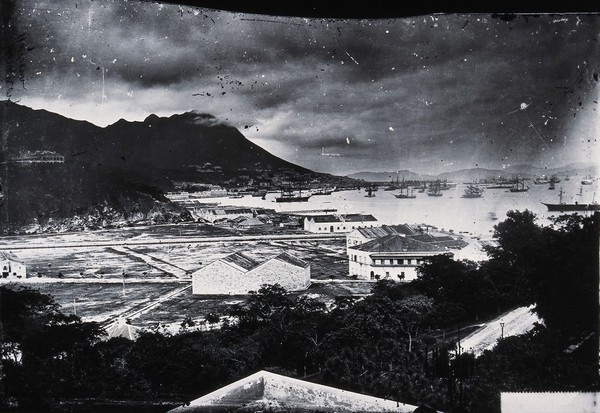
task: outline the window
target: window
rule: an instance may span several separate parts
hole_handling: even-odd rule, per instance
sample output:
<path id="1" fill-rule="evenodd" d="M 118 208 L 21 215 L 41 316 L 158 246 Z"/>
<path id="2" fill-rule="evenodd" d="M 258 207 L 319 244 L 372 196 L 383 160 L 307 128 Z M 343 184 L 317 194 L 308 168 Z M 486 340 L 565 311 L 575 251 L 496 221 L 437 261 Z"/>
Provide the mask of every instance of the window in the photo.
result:
<path id="1" fill-rule="evenodd" d="M 406 261 L 407 265 L 411 265 L 412 264 L 412 260 L 411 259 L 407 259 Z"/>
<path id="2" fill-rule="evenodd" d="M 398 265 L 402 265 L 404 264 L 404 260 L 402 259 L 397 259 L 397 263 Z"/>
<path id="3" fill-rule="evenodd" d="M 390 259 L 389 262 L 390 265 L 393 265 L 393 259 Z"/>
<path id="4" fill-rule="evenodd" d="M 389 272 L 386 272 L 386 278 L 389 278 Z"/>

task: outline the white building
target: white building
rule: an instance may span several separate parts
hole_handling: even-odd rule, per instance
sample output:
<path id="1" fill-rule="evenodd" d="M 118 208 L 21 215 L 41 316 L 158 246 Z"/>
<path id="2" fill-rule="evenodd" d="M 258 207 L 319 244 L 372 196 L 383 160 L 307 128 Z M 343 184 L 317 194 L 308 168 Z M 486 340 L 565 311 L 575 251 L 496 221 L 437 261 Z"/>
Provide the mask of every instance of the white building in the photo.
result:
<path id="1" fill-rule="evenodd" d="M 304 230 L 314 233 L 347 233 L 358 228 L 367 228 L 382 226 L 373 215 L 355 214 L 344 214 L 342 215 L 320 215 L 308 216 L 304 218 Z"/>
<path id="2" fill-rule="evenodd" d="M 363 244 L 348 247 L 349 261 L 349 275 L 368 280 L 383 279 L 389 279 L 397 281 L 411 281 L 417 278 L 417 269 L 427 259 L 437 255 L 453 255 L 449 248 L 432 241 L 425 242 L 413 236 L 408 236 L 393 234 L 372 240 Z"/>
<path id="3" fill-rule="evenodd" d="M 2 278 L 26 278 L 26 267 L 25 263 L 18 258 L 13 254 L 9 252 L 0 251 L 0 262 L 1 274 Z"/>
<path id="4" fill-rule="evenodd" d="M 305 290 L 310 284 L 310 265 L 304 261 L 284 252 L 264 262 L 260 263 L 242 253 L 238 252 L 213 262 L 198 270 L 192 274 L 192 293 L 200 295 L 243 295 L 251 291 L 256 291 L 266 284 L 278 284 L 289 291 Z"/>

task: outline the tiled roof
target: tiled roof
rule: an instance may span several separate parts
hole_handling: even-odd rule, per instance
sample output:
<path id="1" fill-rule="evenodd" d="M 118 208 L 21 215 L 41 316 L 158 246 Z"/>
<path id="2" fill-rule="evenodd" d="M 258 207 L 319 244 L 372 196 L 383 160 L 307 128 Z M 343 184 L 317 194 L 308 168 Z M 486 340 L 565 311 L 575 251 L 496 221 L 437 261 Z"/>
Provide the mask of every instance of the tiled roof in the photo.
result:
<path id="1" fill-rule="evenodd" d="M 367 238 L 377 238 L 382 237 L 388 235 L 396 234 L 401 235 L 411 235 L 415 233 L 411 228 L 403 224 L 391 226 L 384 225 L 380 227 L 359 228 L 358 230 L 360 234 Z"/>
<path id="2" fill-rule="evenodd" d="M 340 218 L 334 215 L 318 215 L 309 217 L 308 218 L 313 220 L 313 222 L 318 223 L 328 223 L 341 222 Z"/>
<path id="3" fill-rule="evenodd" d="M 304 268 L 308 265 L 310 265 L 308 263 L 296 257 L 291 255 L 286 252 L 284 252 L 273 258 L 273 259 L 277 259 L 291 264 L 299 267 Z"/>
<path id="4" fill-rule="evenodd" d="M 427 243 L 434 243 L 440 246 L 455 249 L 459 249 L 465 247 L 468 243 L 464 241 L 459 239 L 455 239 L 449 236 L 434 236 L 430 234 L 420 234 L 416 235 L 411 235 L 407 237 Z"/>
<path id="5" fill-rule="evenodd" d="M 342 215 L 343 220 L 347 222 L 376 222 L 377 220 L 373 215 L 367 214 L 369 215 L 357 214 L 345 214 L 347 215 Z"/>
<path id="6" fill-rule="evenodd" d="M 412 238 L 399 235 L 389 235 L 375 239 L 363 244 L 349 248 L 362 251 L 371 252 L 433 252 L 437 251 L 445 253 L 446 249 L 433 243 L 426 243 Z"/>
<path id="7" fill-rule="evenodd" d="M 224 261 L 237 266 L 247 271 L 248 271 L 257 266 L 259 263 L 253 259 L 240 252 L 235 253 L 230 255 L 222 259 Z"/>

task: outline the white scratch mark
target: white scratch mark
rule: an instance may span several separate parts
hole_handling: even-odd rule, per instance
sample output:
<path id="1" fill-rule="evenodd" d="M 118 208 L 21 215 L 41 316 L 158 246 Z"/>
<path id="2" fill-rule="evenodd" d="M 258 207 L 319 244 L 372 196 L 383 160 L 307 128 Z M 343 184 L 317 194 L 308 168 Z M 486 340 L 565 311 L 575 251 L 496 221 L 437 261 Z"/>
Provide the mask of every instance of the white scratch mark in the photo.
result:
<path id="1" fill-rule="evenodd" d="M 389 129 L 390 131 L 394 131 L 393 127 L 390 126 Z"/>
<path id="2" fill-rule="evenodd" d="M 360 64 L 346 51 L 345 53 L 349 56 L 352 61 L 358 65 Z"/>

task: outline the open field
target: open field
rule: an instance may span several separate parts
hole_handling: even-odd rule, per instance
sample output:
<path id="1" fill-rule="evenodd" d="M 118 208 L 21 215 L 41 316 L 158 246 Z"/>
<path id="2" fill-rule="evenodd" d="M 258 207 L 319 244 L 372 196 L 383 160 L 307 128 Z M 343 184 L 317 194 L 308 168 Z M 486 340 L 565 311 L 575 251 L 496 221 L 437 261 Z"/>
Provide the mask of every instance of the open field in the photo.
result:
<path id="1" fill-rule="evenodd" d="M 12 286 L 25 285 L 53 296 L 65 313 L 76 314 L 90 321 L 108 322 L 120 316 L 131 319 L 131 324 L 149 329 L 157 325 L 174 325 L 188 317 L 200 321 L 209 313 L 223 314 L 230 304 L 243 301 L 245 297 L 201 297 L 192 295 L 189 287 L 192 273 L 203 266 L 234 252 L 243 252 L 260 262 L 285 251 L 310 263 L 312 278 L 321 283 L 314 283 L 307 291 L 297 294 L 306 294 L 330 304 L 337 295 L 362 295 L 370 291 L 371 285 L 367 283 L 344 283 L 334 282 L 330 285 L 321 284 L 330 280 L 347 280 L 348 267 L 344 238 L 304 239 L 295 233 L 283 238 L 249 240 L 243 236 L 229 238 L 236 235 L 219 228 L 193 224 L 182 224 L 140 228 L 134 227 L 84 233 L 42 235 L 0 238 L 0 249 L 9 250 L 16 244 L 30 245 L 29 240 L 44 247 L 15 250 L 16 255 L 27 264 L 28 280 L 8 282 Z M 116 243 L 111 245 L 86 246 L 96 242 Z M 183 241 L 166 245 L 161 242 L 169 239 Z M 135 242 L 134 244 L 118 245 L 120 241 Z M 191 237 L 198 242 L 184 242 Z M 176 296 L 169 296 L 180 290 Z"/>
<path id="2" fill-rule="evenodd" d="M 62 307 L 62 311 L 68 314 L 75 314 L 83 318 L 87 321 L 102 321 L 120 314 L 131 308 L 136 308 L 150 303 L 165 294 L 178 288 L 185 284 L 171 283 L 167 284 L 125 283 L 125 289 L 121 283 L 109 284 L 79 283 L 80 284 L 41 283 L 27 286 L 43 293 L 52 295 L 57 303 Z"/>

